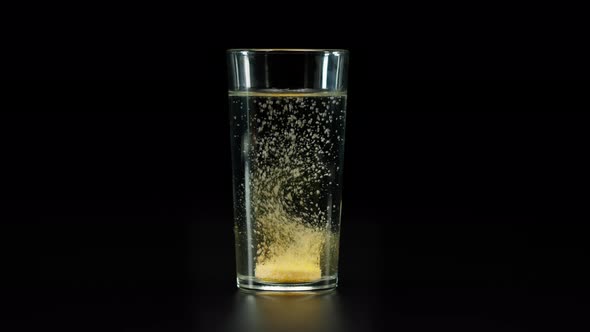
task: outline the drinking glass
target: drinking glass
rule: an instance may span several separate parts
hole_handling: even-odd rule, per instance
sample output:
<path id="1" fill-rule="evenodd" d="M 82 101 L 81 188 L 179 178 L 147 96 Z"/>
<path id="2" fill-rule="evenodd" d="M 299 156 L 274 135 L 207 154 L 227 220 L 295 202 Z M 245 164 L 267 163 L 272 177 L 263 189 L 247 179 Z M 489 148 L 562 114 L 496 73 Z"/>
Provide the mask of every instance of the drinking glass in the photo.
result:
<path id="1" fill-rule="evenodd" d="M 309 291 L 331 289 L 337 286 L 344 144 L 347 92 L 348 51 L 333 49 L 232 49 L 227 51 L 229 80 L 229 100 L 233 173 L 234 223 L 237 273 L 237 286 L 243 289 L 273 291 Z"/>

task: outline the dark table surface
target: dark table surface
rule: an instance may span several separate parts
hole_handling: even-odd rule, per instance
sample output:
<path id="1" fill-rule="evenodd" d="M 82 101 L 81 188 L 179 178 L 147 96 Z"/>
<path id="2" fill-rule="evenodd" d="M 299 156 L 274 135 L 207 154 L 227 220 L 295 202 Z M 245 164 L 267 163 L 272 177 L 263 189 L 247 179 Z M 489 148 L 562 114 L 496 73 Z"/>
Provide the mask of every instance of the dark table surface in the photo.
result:
<path id="1" fill-rule="evenodd" d="M 403 287 L 375 281 L 371 283 L 353 285 L 344 283 L 337 291 L 316 295 L 302 294 L 283 295 L 267 294 L 254 294 L 238 291 L 229 285 L 208 283 L 190 293 L 190 289 L 169 285 L 133 286 L 124 285 L 105 287 L 59 287 L 40 289 L 34 287 L 4 292 L 4 300 L 11 300 L 2 323 L 11 325 L 11 330 L 26 330 L 51 327 L 65 331 L 316 331 L 425 331 L 439 330 L 468 331 L 533 331 L 546 330 L 587 331 L 588 325 L 586 321 L 587 297 L 576 291 L 537 289 L 443 287 Z"/>
<path id="2" fill-rule="evenodd" d="M 583 270 L 576 276 L 567 262 L 560 266 L 555 258 L 548 257 L 544 262 L 553 272 L 515 258 L 502 264 L 484 257 L 485 238 L 482 245 L 473 244 L 472 250 L 482 258 L 470 262 L 467 249 L 462 256 L 450 257 L 450 248 L 441 248 L 437 252 L 428 247 L 429 254 L 404 251 L 403 235 L 394 237 L 395 243 L 377 223 L 343 220 L 343 229 L 339 287 L 335 291 L 316 295 L 304 294 L 279 295 L 266 293 L 253 294 L 236 290 L 234 278 L 232 235 L 222 220 L 213 218 L 188 232 L 225 234 L 209 241 L 192 241 L 173 247 L 171 243 L 149 244 L 139 240 L 98 245 L 105 232 L 135 233 L 137 237 L 161 238 L 174 235 L 173 227 L 155 223 L 123 223 L 107 225 L 113 220 L 103 219 L 87 221 L 83 229 L 62 221 L 62 226 L 88 231 L 89 223 L 96 226 L 94 237 L 76 241 L 58 238 L 62 243 L 39 253 L 43 260 L 33 270 L 21 263 L 22 272 L 29 271 L 28 277 L 3 286 L 3 299 L 9 303 L 6 320 L 16 331 L 44 328 L 77 331 L 424 331 L 442 330 L 463 331 L 536 331 L 540 330 L 587 331 L 586 313 L 588 297 Z M 406 226 L 406 236 L 414 239 L 416 231 L 428 238 L 437 233 L 435 225 Z M 43 280 L 29 278 L 41 272 Z M 553 249 L 556 254 L 566 254 L 565 250 Z M 530 273 L 547 273 L 533 278 Z M 51 233 L 39 234 L 57 236 L 55 230 Z M 519 270 L 520 263 L 529 265 Z M 76 251 L 68 246 L 77 244 Z"/>

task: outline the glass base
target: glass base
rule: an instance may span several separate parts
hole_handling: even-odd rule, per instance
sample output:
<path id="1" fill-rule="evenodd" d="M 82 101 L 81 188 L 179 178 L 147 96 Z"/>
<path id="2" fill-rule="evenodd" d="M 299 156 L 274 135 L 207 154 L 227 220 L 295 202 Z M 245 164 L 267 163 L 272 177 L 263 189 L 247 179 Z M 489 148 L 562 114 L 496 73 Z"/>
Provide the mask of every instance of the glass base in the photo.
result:
<path id="1" fill-rule="evenodd" d="M 332 277 L 326 277 L 316 281 L 303 283 L 279 283 L 263 282 L 255 278 L 249 277 L 237 276 L 237 284 L 238 288 L 245 290 L 280 292 L 297 292 L 320 291 L 335 289 L 337 287 L 338 279 L 336 276 Z"/>

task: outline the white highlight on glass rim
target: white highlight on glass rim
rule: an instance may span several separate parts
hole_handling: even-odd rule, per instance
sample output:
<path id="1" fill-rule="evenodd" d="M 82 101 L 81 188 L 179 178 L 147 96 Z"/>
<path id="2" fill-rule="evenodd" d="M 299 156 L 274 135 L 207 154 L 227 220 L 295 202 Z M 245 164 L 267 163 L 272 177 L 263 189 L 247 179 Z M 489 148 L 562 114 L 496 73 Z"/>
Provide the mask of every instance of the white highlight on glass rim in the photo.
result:
<path id="1" fill-rule="evenodd" d="M 250 88 L 252 86 L 251 82 L 250 73 L 250 64 L 247 52 L 242 52 L 244 59 L 244 72 L 245 84 L 246 88 Z"/>
<path id="2" fill-rule="evenodd" d="M 324 57 L 322 67 L 322 79 L 321 88 L 323 89 L 327 89 L 328 65 L 328 60 L 329 54 L 324 54 Z"/>

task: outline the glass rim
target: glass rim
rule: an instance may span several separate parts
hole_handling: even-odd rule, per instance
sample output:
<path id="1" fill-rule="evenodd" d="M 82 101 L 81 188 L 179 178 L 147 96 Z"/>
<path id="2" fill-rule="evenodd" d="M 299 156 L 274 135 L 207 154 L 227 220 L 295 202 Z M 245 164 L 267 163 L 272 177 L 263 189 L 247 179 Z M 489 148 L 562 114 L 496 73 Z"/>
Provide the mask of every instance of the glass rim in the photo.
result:
<path id="1" fill-rule="evenodd" d="M 236 54 L 240 53 L 245 55 L 246 54 L 304 54 L 332 54 L 336 55 L 343 54 L 347 54 L 350 52 L 345 49 L 309 49 L 287 48 L 233 48 L 226 51 L 229 54 Z"/>

